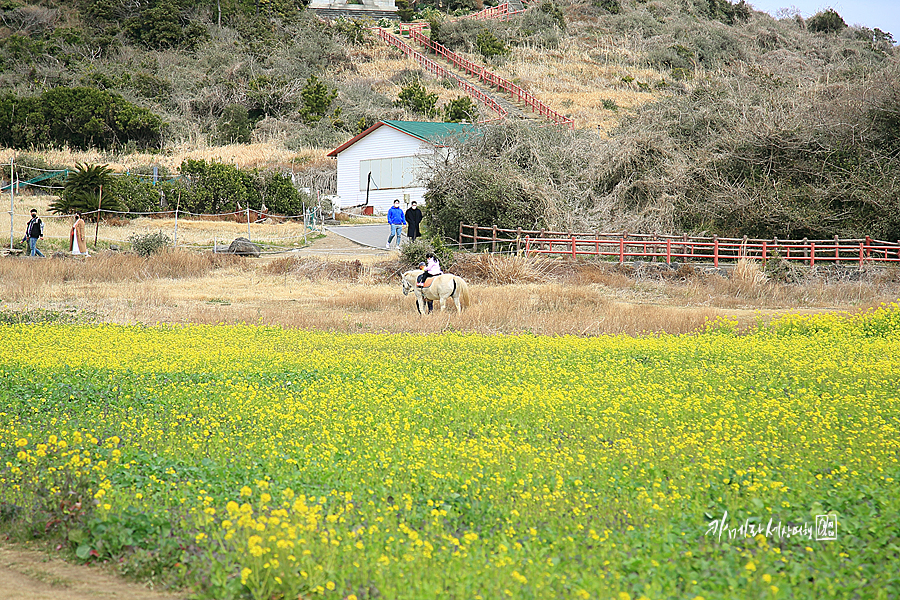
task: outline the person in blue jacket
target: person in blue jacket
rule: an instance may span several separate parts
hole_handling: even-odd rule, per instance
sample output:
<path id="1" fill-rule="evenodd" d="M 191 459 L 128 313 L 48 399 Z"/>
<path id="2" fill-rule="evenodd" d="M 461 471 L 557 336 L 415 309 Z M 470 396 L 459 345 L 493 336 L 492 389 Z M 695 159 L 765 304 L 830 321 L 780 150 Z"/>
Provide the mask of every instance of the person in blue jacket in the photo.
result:
<path id="1" fill-rule="evenodd" d="M 394 201 L 393 205 L 388 212 L 388 222 L 390 226 L 390 234 L 386 244 L 386 249 L 390 249 L 391 242 L 396 235 L 397 247 L 399 249 L 401 240 L 402 228 L 406 223 L 406 221 L 403 210 L 400 207 L 400 201 L 398 199 Z"/>

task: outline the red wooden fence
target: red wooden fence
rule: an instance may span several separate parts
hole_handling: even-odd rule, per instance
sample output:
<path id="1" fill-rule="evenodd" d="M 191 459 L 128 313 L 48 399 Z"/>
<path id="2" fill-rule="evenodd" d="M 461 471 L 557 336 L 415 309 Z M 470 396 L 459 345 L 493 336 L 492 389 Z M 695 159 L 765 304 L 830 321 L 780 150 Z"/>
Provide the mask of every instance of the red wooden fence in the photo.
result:
<path id="1" fill-rule="evenodd" d="M 704 237 L 617 233 L 581 233 L 510 229 L 460 224 L 458 247 L 470 247 L 476 251 L 480 245 L 490 243 L 492 252 L 505 245 L 527 255 L 562 255 L 574 258 L 581 256 L 604 256 L 617 258 L 620 263 L 630 259 L 640 259 L 665 262 L 695 260 L 711 262 L 718 268 L 720 261 L 735 261 L 741 258 L 757 259 L 764 261 L 777 256 L 789 260 L 805 262 L 812 266 L 818 263 L 853 263 L 861 266 L 867 263 L 900 263 L 900 242 L 887 242 L 866 237 L 862 239 L 794 240 Z"/>

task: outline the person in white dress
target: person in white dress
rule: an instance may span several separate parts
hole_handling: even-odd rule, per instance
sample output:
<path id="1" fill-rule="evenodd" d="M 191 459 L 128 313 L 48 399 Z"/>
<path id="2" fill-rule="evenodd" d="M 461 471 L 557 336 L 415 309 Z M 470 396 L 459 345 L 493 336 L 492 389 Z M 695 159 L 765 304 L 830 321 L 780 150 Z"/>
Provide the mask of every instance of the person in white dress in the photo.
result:
<path id="1" fill-rule="evenodd" d="M 80 213 L 76 213 L 75 218 L 70 235 L 70 250 L 73 255 L 80 255 L 89 256 L 86 245 L 85 238 L 85 223 Z"/>

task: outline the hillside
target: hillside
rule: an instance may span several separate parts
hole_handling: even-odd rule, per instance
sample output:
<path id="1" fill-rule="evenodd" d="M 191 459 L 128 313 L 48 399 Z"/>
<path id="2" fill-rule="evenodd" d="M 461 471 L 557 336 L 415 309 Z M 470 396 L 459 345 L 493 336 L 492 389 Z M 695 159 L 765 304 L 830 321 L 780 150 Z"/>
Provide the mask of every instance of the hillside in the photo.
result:
<path id="1" fill-rule="evenodd" d="M 552 108 L 575 119 L 575 132 L 557 131 L 534 122 L 503 124 L 478 147 L 465 148 L 465 160 L 435 175 L 433 203 L 437 208 L 465 200 L 441 181 L 480 181 L 470 166 L 504 174 L 502 189 L 475 187 L 488 205 L 507 197 L 518 209 L 477 207 L 481 221 L 599 229 L 687 230 L 758 235 L 876 235 L 899 238 L 897 177 L 900 101 L 897 50 L 887 32 L 847 27 L 832 10 L 805 21 L 798 16 L 779 20 L 726 0 L 595 0 L 547 2 L 507 21 L 454 21 L 419 2 L 417 15 L 432 22 L 432 38 L 524 87 Z M 182 157 L 198 152 L 243 164 L 240 154 L 254 154 L 253 166 L 294 167 L 295 163 L 324 167 L 317 157 L 378 119 L 434 119 L 397 103 L 401 91 L 417 82 L 437 98 L 438 112 L 463 94 L 447 82 L 429 78 L 412 62 L 376 39 L 357 21 L 326 23 L 286 1 L 79 0 L 75 2 L 3 0 L 0 34 L 0 142 L 9 147 L 94 146 L 104 161 L 127 165 L 163 162 L 176 169 Z M 66 88 L 129 119 L 118 119 L 116 129 L 88 123 L 55 129 L 46 117 L 18 120 L 52 104 L 70 121 L 78 117 Z M 216 152 L 215 147 L 236 142 L 262 144 L 263 151 Z M 444 218 L 471 218 L 463 211 L 443 211 Z M 513 131 L 516 143 L 497 142 Z M 457 1 L 450 9 L 465 13 L 466 5 Z M 142 148 L 151 152 L 129 161 Z M 524 150 L 529 160 L 514 158 Z"/>

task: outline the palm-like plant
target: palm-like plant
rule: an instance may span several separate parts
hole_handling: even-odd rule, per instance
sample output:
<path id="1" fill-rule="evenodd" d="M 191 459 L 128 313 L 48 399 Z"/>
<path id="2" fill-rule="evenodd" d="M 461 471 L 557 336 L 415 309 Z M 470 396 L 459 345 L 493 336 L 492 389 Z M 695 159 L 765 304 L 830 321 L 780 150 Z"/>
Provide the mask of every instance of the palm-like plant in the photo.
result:
<path id="1" fill-rule="evenodd" d="M 59 199 L 50 205 L 50 210 L 57 214 L 71 214 L 75 212 L 85 213 L 95 211 L 99 208 L 118 211 L 125 210 L 120 200 L 112 194 L 108 193 L 103 196 L 101 205 L 100 191 L 102 187 L 110 188 L 112 169 L 107 165 L 101 165 L 82 163 L 77 163 L 74 171 L 70 172 L 65 182 L 63 191 Z"/>

